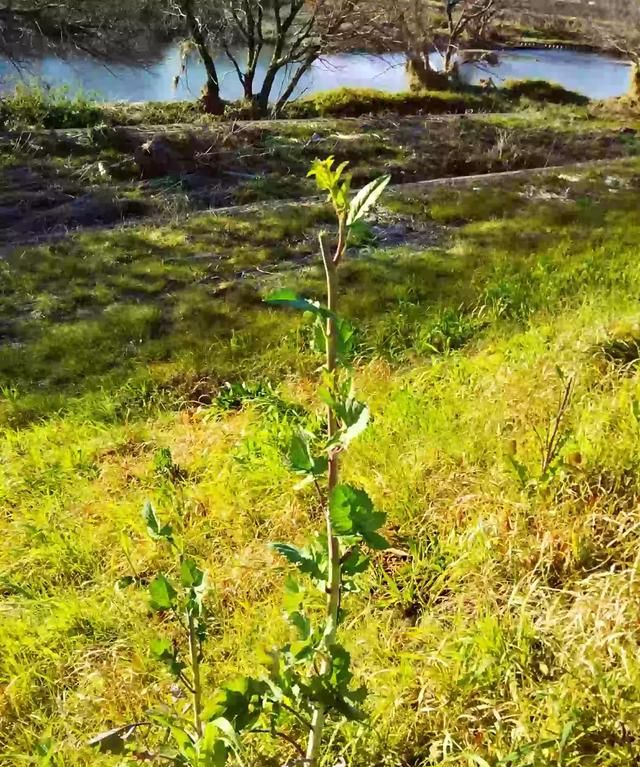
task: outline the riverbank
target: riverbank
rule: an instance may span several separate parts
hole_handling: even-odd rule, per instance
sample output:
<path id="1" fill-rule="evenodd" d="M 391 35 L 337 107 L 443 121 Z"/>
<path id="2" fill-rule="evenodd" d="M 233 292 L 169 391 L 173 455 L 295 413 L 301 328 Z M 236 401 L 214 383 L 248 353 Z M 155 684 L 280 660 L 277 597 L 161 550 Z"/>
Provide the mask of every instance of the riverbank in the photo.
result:
<path id="1" fill-rule="evenodd" d="M 0 136 L 0 163 L 4 175 L 0 187 L 0 242 L 5 249 L 16 243 L 57 237 L 72 229 L 118 226 L 121 222 L 167 217 L 174 219 L 202 210 L 272 200 L 305 197 L 313 193 L 313 185 L 305 179 L 306 168 L 316 156 L 334 154 L 350 162 L 356 185 L 362 185 L 382 172 L 390 173 L 395 184 L 435 178 L 560 165 L 575 161 L 632 156 L 640 152 L 640 120 L 631 116 L 614 120 L 594 116 L 591 107 L 540 106 L 530 103 L 519 112 L 403 116 L 401 121 L 391 114 L 353 118 L 322 118 L 270 121 L 204 121 L 200 124 L 111 126 L 104 124 L 87 129 L 13 131 Z"/>
<path id="2" fill-rule="evenodd" d="M 289 102 L 280 116 L 284 119 L 312 119 L 320 117 L 353 117 L 385 113 L 397 115 L 483 113 L 512 111 L 527 107 L 530 103 L 576 105 L 586 105 L 589 99 L 582 95 L 565 89 L 556 84 L 537 80 L 512 80 L 497 88 L 460 85 L 459 89 L 446 91 L 389 92 L 368 88 L 342 88 L 317 93 Z M 15 93 L 0 100 L 0 130 L 10 130 L 90 128 L 104 126 L 168 125 L 177 123 L 203 125 L 253 118 L 251 107 L 243 102 L 230 102 L 223 116 L 206 115 L 198 101 L 136 102 L 99 102 L 81 95 L 71 95 L 64 89 L 45 89 L 38 85 L 16 87 Z"/>

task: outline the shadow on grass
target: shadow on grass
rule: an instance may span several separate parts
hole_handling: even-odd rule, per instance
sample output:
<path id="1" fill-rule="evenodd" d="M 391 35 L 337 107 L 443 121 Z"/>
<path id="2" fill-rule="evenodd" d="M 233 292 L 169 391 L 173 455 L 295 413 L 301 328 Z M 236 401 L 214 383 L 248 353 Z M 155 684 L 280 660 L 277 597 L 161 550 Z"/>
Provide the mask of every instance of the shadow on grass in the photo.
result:
<path id="1" fill-rule="evenodd" d="M 114 417 L 138 408 L 140 388 L 145 401 L 175 407 L 191 401 L 203 380 L 211 390 L 228 380 L 276 379 L 289 372 L 311 371 L 316 362 L 306 350 L 309 331 L 303 317 L 266 307 L 260 298 L 273 287 L 287 285 L 315 298 L 324 294 L 323 276 L 317 263 L 304 271 L 272 273 L 274 266 L 315 256 L 315 229 L 328 221 L 324 207 L 298 206 L 257 214 L 249 219 L 203 216 L 186 221 L 182 227 L 143 228 L 98 235 L 86 234 L 58 244 L 19 252 L 1 266 L 4 288 L 0 308 L 5 340 L 0 352 L 0 375 L 5 394 L 0 410 L 4 421 L 17 426 L 60 409 L 76 408 L 76 399 L 100 393 L 109 404 L 103 409 Z M 477 339 L 495 322 L 526 323 L 533 313 L 577 300 L 586 286 L 606 289 L 622 284 L 632 290 L 639 272 L 631 251 L 638 237 L 633 189 L 612 195 L 594 180 L 594 197 L 586 201 L 526 199 L 508 190 L 501 210 L 499 190 L 466 192 L 455 201 L 449 192 L 427 208 L 420 202 L 402 212 L 472 221 L 457 231 L 450 246 L 418 252 L 406 248 L 362 253 L 344 265 L 341 310 L 359 328 L 360 357 L 383 357 L 397 364 L 434 354 L 450 353 Z"/>

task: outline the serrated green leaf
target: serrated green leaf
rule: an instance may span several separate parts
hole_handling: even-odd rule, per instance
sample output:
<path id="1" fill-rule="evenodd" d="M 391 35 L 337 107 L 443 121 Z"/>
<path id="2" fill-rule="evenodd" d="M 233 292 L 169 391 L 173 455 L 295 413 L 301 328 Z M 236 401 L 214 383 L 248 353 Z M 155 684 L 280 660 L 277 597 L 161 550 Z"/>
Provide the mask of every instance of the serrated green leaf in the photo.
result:
<path id="1" fill-rule="evenodd" d="M 165 665 L 170 673 L 177 678 L 184 669 L 186 665 L 178 659 L 178 652 L 169 639 L 161 638 L 155 638 L 150 643 L 150 652 L 154 658 Z"/>
<path id="2" fill-rule="evenodd" d="M 366 523 L 367 529 L 375 530 L 383 523 L 374 517 L 373 504 L 367 493 L 363 490 L 357 489 L 345 484 L 339 484 L 334 489 L 330 498 L 330 517 L 335 532 L 339 535 L 350 535 L 357 534 L 362 525 Z"/>
<path id="3" fill-rule="evenodd" d="M 292 439 L 289 448 L 289 462 L 292 469 L 295 473 L 316 478 L 321 476 L 326 472 L 328 464 L 328 460 L 327 456 L 313 456 L 311 448 L 311 443 L 314 439 L 314 435 L 308 432 L 300 431 Z"/>
<path id="4" fill-rule="evenodd" d="M 289 462 L 294 471 L 301 473 L 306 473 L 313 469 L 313 461 L 310 450 L 307 435 L 302 433 L 298 433 L 292 437 L 289 448 Z"/>
<path id="5" fill-rule="evenodd" d="M 307 574 L 316 581 L 320 581 L 325 579 L 325 575 L 321 567 L 321 562 L 318 556 L 318 552 L 312 552 L 307 549 L 301 549 L 289 544 L 281 543 L 273 543 L 270 547 L 287 559 L 291 563 L 295 565 L 303 574 Z"/>
<path id="6" fill-rule="evenodd" d="M 352 357 L 356 344 L 356 333 L 354 327 L 347 319 L 336 317 L 335 330 L 336 328 L 336 352 L 337 358 L 341 361 L 347 361 Z M 314 323 L 312 344 L 313 350 L 321 354 L 326 354 L 326 324 L 319 315 Z"/>
<path id="7" fill-rule="evenodd" d="M 248 677 L 239 677 L 230 681 L 217 691 L 207 704 L 203 713 L 203 719 L 215 721 L 225 719 L 231 724 L 235 732 L 240 732 L 252 726 L 261 713 L 261 700 L 268 688 L 266 682 Z"/>
<path id="8" fill-rule="evenodd" d="M 341 714 L 347 721 L 356 722 L 365 720 L 366 716 L 365 712 L 355 705 L 347 698 L 337 698 L 333 705 L 337 712 Z"/>
<path id="9" fill-rule="evenodd" d="M 170 639 L 158 637 L 151 640 L 150 645 L 150 650 L 155 659 L 162 660 L 168 656 L 166 655 L 173 655 L 173 646 Z"/>
<path id="10" fill-rule="evenodd" d="M 301 640 L 306 640 L 310 637 L 312 630 L 310 621 L 304 614 L 299 611 L 296 611 L 288 613 L 287 618 L 289 622 L 298 632 Z"/>
<path id="11" fill-rule="evenodd" d="M 150 501 L 146 500 L 143 506 L 142 514 L 150 533 L 157 534 L 160 529 L 160 522 L 157 516 L 154 508 Z"/>
<path id="12" fill-rule="evenodd" d="M 358 547 L 355 547 L 342 562 L 342 573 L 346 576 L 353 576 L 365 572 L 368 568 L 370 563 L 370 559 L 362 553 Z"/>
<path id="13" fill-rule="evenodd" d="M 351 184 L 351 178 L 349 174 L 344 174 L 349 162 L 344 162 L 334 169 L 334 157 L 331 156 L 324 160 L 315 159 L 307 177 L 315 177 L 317 189 L 328 192 L 328 198 L 336 210 L 342 215 L 348 208 L 348 200 Z"/>
<path id="14" fill-rule="evenodd" d="M 350 177 L 345 177 L 345 180 L 334 189 L 332 195 L 332 201 L 336 210 L 342 213 L 348 210 L 349 204 L 349 197 L 351 185 L 351 181 Z M 346 165 L 347 163 L 342 164 Z"/>
<path id="15" fill-rule="evenodd" d="M 322 191 L 327 191 L 331 188 L 333 173 L 332 168 L 334 161 L 334 156 L 330 156 L 324 160 L 321 160 L 317 158 L 312 162 L 311 168 L 306 177 L 315 177 L 317 186 Z"/>
<path id="16" fill-rule="evenodd" d="M 221 730 L 214 720 L 205 724 L 202 740 L 200 744 L 199 753 L 204 767 L 223 767 L 227 763 L 229 752 L 227 745 L 221 737 Z"/>
<path id="17" fill-rule="evenodd" d="M 169 580 L 162 573 L 153 580 L 149 586 L 150 604 L 151 608 L 156 611 L 168 610 L 175 606 L 176 602 L 177 592 Z"/>
<path id="18" fill-rule="evenodd" d="M 243 751 L 242 745 L 235 727 L 234 726 L 231 721 L 224 717 L 218 717 L 212 722 L 218 729 L 227 745 L 231 747 L 237 754 L 241 754 Z"/>
<path id="19" fill-rule="evenodd" d="M 391 175 L 386 175 L 372 181 L 359 191 L 350 204 L 347 219 L 347 226 L 351 226 L 357 221 L 363 218 L 378 200 L 391 180 Z"/>
<path id="20" fill-rule="evenodd" d="M 344 172 L 349 165 L 349 161 L 343 161 L 335 170 L 333 173 L 333 179 L 336 184 L 341 178 Z"/>
<path id="21" fill-rule="evenodd" d="M 205 576 L 204 572 L 199 568 L 194 560 L 190 558 L 185 558 L 181 564 L 180 575 L 181 584 L 186 588 L 198 588 L 203 585 Z"/>
<path id="22" fill-rule="evenodd" d="M 366 405 L 356 399 L 352 379 L 349 377 L 342 380 L 336 380 L 335 376 L 325 374 L 322 385 L 319 390 L 319 396 L 333 411 L 340 422 L 340 430 L 335 439 L 335 444 L 340 444 L 345 448 L 366 429 L 370 419 L 370 412 Z"/>
<path id="23" fill-rule="evenodd" d="M 366 430 L 370 420 L 370 413 L 369 408 L 359 403 L 359 412 L 355 420 L 346 428 L 341 431 L 340 438 L 341 444 L 346 448 L 349 444 Z"/>
<path id="24" fill-rule="evenodd" d="M 283 607 L 286 613 L 292 613 L 299 610 L 305 595 L 305 590 L 294 577 L 289 574 L 285 580 L 283 598 Z"/>
<path id="25" fill-rule="evenodd" d="M 331 521 L 335 534 L 339 536 L 357 536 L 374 549 L 386 548 L 387 544 L 384 538 L 375 532 L 384 524 L 386 517 L 385 513 L 373 511 L 373 503 L 365 491 L 341 483 L 332 492 L 329 503 L 329 509 Z"/>
<path id="26" fill-rule="evenodd" d="M 362 538 L 369 548 L 380 551 L 383 551 L 389 548 L 389 542 L 380 534 L 374 531 L 366 531 L 361 533 Z"/>
<path id="27" fill-rule="evenodd" d="M 334 643 L 328 648 L 331 659 L 332 682 L 338 690 L 345 690 L 352 678 L 352 674 L 350 670 L 351 657 L 348 651 L 340 644 Z"/>
<path id="28" fill-rule="evenodd" d="M 162 525 L 153 506 L 150 501 L 146 501 L 143 507 L 142 514 L 144 520 L 146 524 L 147 531 L 150 537 L 155 540 L 164 540 L 169 543 L 173 543 L 173 533 L 170 525 Z"/>
<path id="29" fill-rule="evenodd" d="M 179 726 L 170 720 L 168 728 L 172 738 L 176 745 L 181 755 L 190 758 L 195 756 L 194 742 L 191 735 L 182 727 Z"/>

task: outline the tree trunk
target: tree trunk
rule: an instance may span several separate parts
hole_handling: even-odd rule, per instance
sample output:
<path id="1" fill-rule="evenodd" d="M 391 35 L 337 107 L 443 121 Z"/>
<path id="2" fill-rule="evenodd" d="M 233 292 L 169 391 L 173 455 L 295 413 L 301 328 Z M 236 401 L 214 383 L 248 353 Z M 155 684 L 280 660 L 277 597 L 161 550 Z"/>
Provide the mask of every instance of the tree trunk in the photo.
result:
<path id="1" fill-rule="evenodd" d="M 202 92 L 200 102 L 205 112 L 212 114 L 223 114 L 225 105 L 220 96 L 219 80 L 216 66 L 208 46 L 206 36 L 193 9 L 193 0 L 183 0 L 180 7 L 186 19 L 190 34 L 195 44 L 207 75 L 207 81 Z"/>
<path id="2" fill-rule="evenodd" d="M 640 61 L 633 64 L 632 77 L 630 92 L 630 94 L 633 99 L 640 100 Z"/>
<path id="3" fill-rule="evenodd" d="M 446 90 L 449 86 L 449 81 L 447 75 L 443 73 L 434 71 L 428 59 L 428 54 L 420 54 L 412 53 L 407 55 L 406 69 L 409 76 L 409 89 L 413 92 L 425 90 Z"/>
<path id="4" fill-rule="evenodd" d="M 224 113 L 225 103 L 221 98 L 218 83 L 210 80 L 209 79 L 201 91 L 200 103 L 205 113 L 216 115 L 221 115 Z"/>
<path id="5" fill-rule="evenodd" d="M 309 71 L 319 56 L 319 52 L 312 51 L 300 65 L 290 80 L 288 85 L 277 101 L 274 111 L 277 117 L 279 116 L 292 96 L 301 79 L 305 73 Z"/>
<path id="6" fill-rule="evenodd" d="M 275 81 L 279 69 L 272 59 L 266 72 L 260 92 L 257 95 L 255 99 L 255 105 L 257 110 L 260 111 L 263 116 L 268 113 L 269 103 L 272 91 Z"/>
<path id="7" fill-rule="evenodd" d="M 452 72 L 455 66 L 455 56 L 457 52 L 457 48 L 452 44 L 450 43 L 447 47 L 445 54 L 444 61 L 443 71 L 448 75 Z"/>

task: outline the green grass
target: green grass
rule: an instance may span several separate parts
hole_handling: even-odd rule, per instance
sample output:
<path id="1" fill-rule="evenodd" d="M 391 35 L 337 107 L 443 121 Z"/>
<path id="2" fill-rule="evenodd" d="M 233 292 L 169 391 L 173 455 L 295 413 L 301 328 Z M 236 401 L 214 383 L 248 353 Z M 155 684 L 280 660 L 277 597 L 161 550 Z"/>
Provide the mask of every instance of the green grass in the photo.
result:
<path id="1" fill-rule="evenodd" d="M 544 80 L 527 79 L 523 80 L 508 80 L 504 85 L 504 90 L 509 97 L 522 98 L 549 104 L 554 104 L 584 106 L 589 103 L 589 99 L 581 94 L 566 89 L 558 84 Z"/>
<path id="2" fill-rule="evenodd" d="M 67 88 L 48 90 L 36 83 L 30 84 L 18 84 L 11 96 L 3 98 L 0 102 L 0 129 L 16 129 L 33 127 L 50 128 L 83 128 L 98 125 L 102 119 L 102 109 L 93 99 L 80 93 L 71 95 Z"/>
<path id="3" fill-rule="evenodd" d="M 585 175 L 455 193 L 449 190 L 389 203 L 397 215 L 450 227 L 438 247 L 363 251 L 346 264 L 344 310 L 359 328 L 356 383 L 373 412 L 373 425 L 345 460 L 345 478 L 364 487 L 387 516 L 394 551 L 378 556 L 362 592 L 351 599 L 344 637 L 360 677 L 370 688 L 371 729 L 342 728 L 331 746 L 351 765 L 480 765 L 626 767 L 640 759 L 637 519 L 640 385 L 635 367 L 620 357 L 618 341 L 638 338 L 638 163 L 634 162 Z M 324 223 L 322 208 L 291 208 L 245 219 L 197 217 L 179 226 L 82 235 L 39 249 L 22 249 L 2 263 L 2 405 L 0 553 L 0 749 L 7 764 L 37 764 L 37 745 L 50 741 L 64 767 L 114 764 L 82 746 L 91 734 L 139 717 L 159 698 L 170 699 L 170 681 L 146 654 L 159 620 L 148 615 L 143 590 L 115 590 L 117 579 L 134 573 L 144 580 L 167 561 L 144 536 L 139 507 L 150 496 L 206 564 L 212 583 L 215 624 L 205 672 L 210 686 L 257 666 L 259 650 L 281 639 L 280 596 L 282 565 L 265 547 L 272 540 L 303 540 L 316 523 L 314 495 L 295 491 L 280 450 L 297 425 L 308 423 L 316 359 L 304 351 L 309 331 L 303 319 L 264 307 L 259 298 L 273 286 L 294 287 L 309 295 L 321 294 L 322 274 L 312 262 L 292 267 L 316 247 L 303 234 Z M 576 375 L 576 391 L 561 429 L 564 440 L 551 476 L 541 477 L 537 434 L 553 417 L 562 385 L 555 368 Z M 155 470 L 157 450 L 168 447 L 182 472 L 178 488 Z M 289 754 L 265 751 L 259 764 L 283 763 Z M 220 390 L 223 382 L 263 384 Z"/>
<path id="4" fill-rule="evenodd" d="M 422 113 L 427 114 L 458 113 L 486 108 L 490 100 L 484 98 L 479 94 L 450 91 L 429 91 L 413 93 L 406 92 L 390 93 L 373 89 L 340 88 L 335 90 L 320 92 L 293 102 L 286 107 L 286 116 L 295 118 L 324 117 L 355 117 L 365 114 L 391 112 L 402 114 L 413 114 Z M 495 98 L 492 106 L 496 106 L 497 100 Z"/>
<path id="5" fill-rule="evenodd" d="M 311 119 L 321 117 L 356 117 L 364 115 L 389 113 L 401 115 L 463 113 L 471 111 L 493 111 L 517 109 L 521 97 L 552 104 L 584 104 L 586 100 L 558 86 L 540 81 L 518 81 L 509 85 L 504 91 L 488 92 L 470 86 L 464 90 L 408 92 L 391 93 L 370 88 L 342 88 L 320 92 L 291 102 L 287 105 L 282 116 L 291 119 Z M 13 94 L 3 99 L 0 109 L 0 126 L 13 130 L 30 128 L 65 129 L 95 128 L 109 126 L 192 124 L 211 126 L 222 123 L 221 119 L 204 114 L 198 102 L 100 103 L 83 94 L 70 94 L 69 89 L 47 90 L 36 83 L 18 86 Z M 243 103 L 229 105 L 228 115 L 237 119 L 252 119 Z"/>
<path id="6" fill-rule="evenodd" d="M 32 130 L 0 139 L 0 242 L 3 246 L 71 228 L 145 218 L 173 222 L 196 210 L 279 199 L 295 199 L 313 194 L 313 185 L 305 174 L 315 157 L 333 154 L 349 162 L 357 188 L 381 174 L 390 173 L 394 183 L 561 164 L 574 161 L 628 156 L 638 154 L 638 120 L 631 114 L 622 119 L 596 117 L 591 107 L 547 105 L 524 100 L 518 112 L 438 119 L 416 115 L 397 120 L 393 115 L 344 119 L 329 118 L 245 124 L 239 127 L 221 123 L 198 126 L 190 131 L 180 127 L 157 131 L 178 158 L 164 177 L 145 179 L 134 159 L 137 148 L 156 134 L 156 129 L 100 126 L 63 132 Z M 214 157 L 199 158 L 214 146 Z"/>

